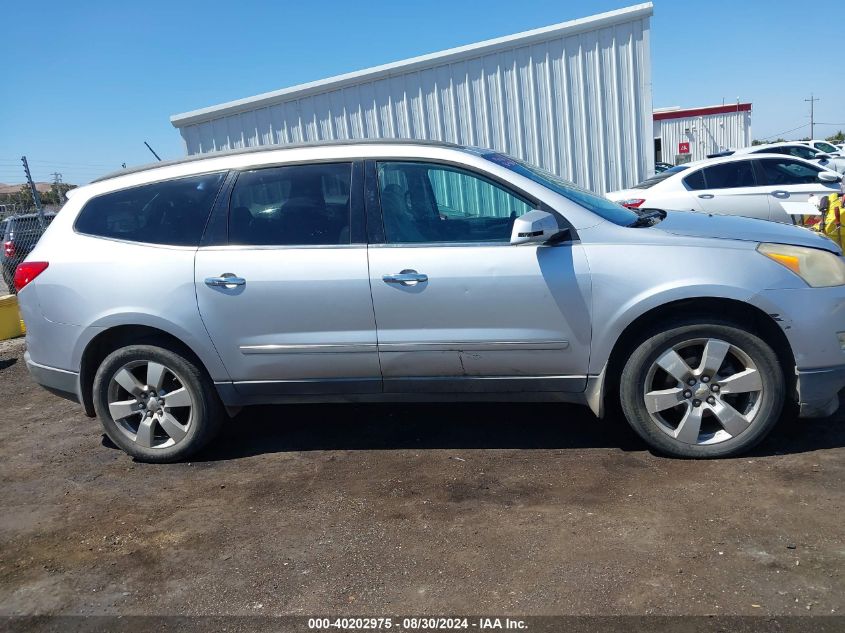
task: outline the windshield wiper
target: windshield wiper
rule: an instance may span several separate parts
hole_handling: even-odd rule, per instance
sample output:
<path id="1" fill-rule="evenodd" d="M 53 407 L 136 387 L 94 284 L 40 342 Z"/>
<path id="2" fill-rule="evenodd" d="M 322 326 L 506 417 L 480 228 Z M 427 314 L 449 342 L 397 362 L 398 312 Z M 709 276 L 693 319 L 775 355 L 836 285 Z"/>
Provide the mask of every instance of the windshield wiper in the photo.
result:
<path id="1" fill-rule="evenodd" d="M 659 209 L 651 209 L 647 210 L 636 210 L 638 216 L 636 220 L 627 226 L 634 228 L 648 226 L 652 226 L 663 220 L 666 216 L 666 212 Z"/>

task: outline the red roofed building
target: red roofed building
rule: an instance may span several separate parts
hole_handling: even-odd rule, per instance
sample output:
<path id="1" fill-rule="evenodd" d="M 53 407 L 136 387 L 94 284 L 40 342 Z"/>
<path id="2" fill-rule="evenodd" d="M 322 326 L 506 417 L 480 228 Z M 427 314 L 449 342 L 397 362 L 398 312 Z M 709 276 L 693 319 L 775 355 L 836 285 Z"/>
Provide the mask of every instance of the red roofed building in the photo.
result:
<path id="1" fill-rule="evenodd" d="M 725 105 L 690 108 L 675 107 L 655 109 L 653 113 L 655 161 L 676 164 L 704 159 L 707 155 L 730 149 L 735 149 L 750 146 L 752 141 L 751 132 L 751 120 L 752 104 L 739 102 Z"/>

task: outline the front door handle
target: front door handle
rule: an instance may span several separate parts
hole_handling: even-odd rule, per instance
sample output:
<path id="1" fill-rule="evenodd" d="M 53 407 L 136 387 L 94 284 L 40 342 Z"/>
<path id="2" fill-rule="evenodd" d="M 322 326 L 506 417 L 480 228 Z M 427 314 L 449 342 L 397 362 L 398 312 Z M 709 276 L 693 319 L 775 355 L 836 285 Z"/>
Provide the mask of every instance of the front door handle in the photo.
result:
<path id="1" fill-rule="evenodd" d="M 205 279 L 205 284 L 211 287 L 222 287 L 231 289 L 240 286 L 244 286 L 246 283 L 246 279 L 237 276 L 232 273 L 225 273 L 218 277 L 209 277 Z"/>
<path id="2" fill-rule="evenodd" d="M 778 198 L 787 198 L 790 196 L 789 192 L 782 190 L 776 190 L 771 192 L 771 195 Z"/>
<path id="3" fill-rule="evenodd" d="M 428 276 L 411 269 L 405 269 L 399 273 L 383 275 L 382 279 L 386 283 L 397 283 L 404 286 L 413 286 L 419 283 L 423 283 L 428 281 Z"/>
<path id="4" fill-rule="evenodd" d="M 710 199 L 714 198 L 714 194 L 699 194 L 698 197 L 702 199 Z"/>

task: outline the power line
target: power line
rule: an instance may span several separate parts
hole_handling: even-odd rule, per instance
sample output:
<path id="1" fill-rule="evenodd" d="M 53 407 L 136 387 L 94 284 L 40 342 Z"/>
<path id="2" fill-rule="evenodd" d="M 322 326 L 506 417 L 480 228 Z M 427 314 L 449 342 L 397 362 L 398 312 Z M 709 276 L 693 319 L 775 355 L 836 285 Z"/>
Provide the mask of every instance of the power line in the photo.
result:
<path id="1" fill-rule="evenodd" d="M 809 124 L 805 123 L 804 124 L 786 131 L 780 132 L 776 134 L 769 135 L 761 137 L 763 140 L 768 139 L 774 137 L 780 137 L 781 135 L 789 133 L 800 129 L 807 126 Z"/>

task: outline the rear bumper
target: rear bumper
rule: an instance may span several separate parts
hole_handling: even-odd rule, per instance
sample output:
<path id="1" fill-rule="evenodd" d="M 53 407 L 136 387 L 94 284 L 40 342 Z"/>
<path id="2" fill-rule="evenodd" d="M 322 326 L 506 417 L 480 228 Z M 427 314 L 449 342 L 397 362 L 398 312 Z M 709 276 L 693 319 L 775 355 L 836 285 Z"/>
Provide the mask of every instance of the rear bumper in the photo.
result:
<path id="1" fill-rule="evenodd" d="M 78 373 L 46 366 L 36 363 L 31 360 L 28 350 L 24 355 L 24 359 L 28 370 L 36 382 L 52 393 L 61 397 L 77 402 L 81 402 Z"/>
<path id="2" fill-rule="evenodd" d="M 797 386 L 799 398 L 800 417 L 825 417 L 833 414 L 839 407 L 839 391 L 845 388 L 845 365 L 820 369 L 798 370 L 797 375 Z"/>

